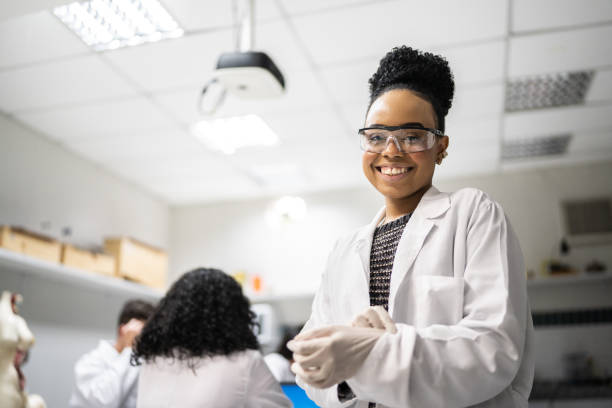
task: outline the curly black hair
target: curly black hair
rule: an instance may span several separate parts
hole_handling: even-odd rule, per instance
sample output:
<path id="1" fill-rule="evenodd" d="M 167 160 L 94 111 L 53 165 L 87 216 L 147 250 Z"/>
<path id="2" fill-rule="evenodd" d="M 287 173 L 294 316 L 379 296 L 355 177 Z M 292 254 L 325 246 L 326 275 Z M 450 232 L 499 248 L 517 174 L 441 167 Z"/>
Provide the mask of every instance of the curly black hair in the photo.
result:
<path id="1" fill-rule="evenodd" d="M 436 115 L 438 129 L 444 132 L 445 128 L 445 118 L 451 106 L 454 93 L 454 80 L 447 61 L 442 57 L 428 52 L 424 52 L 405 46 L 394 48 L 381 59 L 378 69 L 369 80 L 370 98 L 368 109 L 377 98 L 386 92 L 395 89 L 409 89 L 431 103 Z"/>
<path id="2" fill-rule="evenodd" d="M 150 363 L 155 357 L 168 357 L 186 361 L 191 368 L 197 358 L 219 355 L 228 355 L 234 352 L 249 349 L 258 349 L 259 345 L 254 330 L 257 326 L 255 313 L 250 310 L 250 302 L 243 294 L 240 286 L 232 277 L 217 269 L 199 268 L 186 273 L 175 282 L 161 301 L 135 341 L 131 360 L 133 365 L 141 365 L 141 358 Z"/>

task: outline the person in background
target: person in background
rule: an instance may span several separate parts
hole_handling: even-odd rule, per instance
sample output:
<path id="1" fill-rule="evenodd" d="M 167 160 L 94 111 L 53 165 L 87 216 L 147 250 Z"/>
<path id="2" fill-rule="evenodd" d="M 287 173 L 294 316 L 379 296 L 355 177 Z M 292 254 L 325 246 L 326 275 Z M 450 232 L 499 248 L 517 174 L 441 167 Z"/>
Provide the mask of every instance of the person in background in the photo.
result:
<path id="1" fill-rule="evenodd" d="M 291 407 L 291 402 L 286 398 L 258 350 L 259 345 L 253 330 L 256 325 L 255 315 L 250 309 L 249 301 L 243 294 L 240 285 L 230 276 L 219 270 L 200 268 L 186 273 L 174 283 L 160 303 L 136 340 L 133 351 L 133 364 L 142 365 L 138 389 L 138 408 L 181 408 L 204 407 L 227 408 L 241 407 L 264 408 Z"/>
<path id="2" fill-rule="evenodd" d="M 295 383 L 295 376 L 290 367 L 293 362 L 292 352 L 287 347 L 287 343 L 301 331 L 302 325 L 298 329 L 286 328 L 285 333 L 276 351 L 265 356 L 264 359 L 275 379 L 281 383 Z"/>
<path id="3" fill-rule="evenodd" d="M 100 340 L 98 347 L 80 358 L 75 365 L 75 385 L 69 403 L 70 408 L 136 408 L 137 388 L 139 369 L 130 364 L 133 342 L 154 310 L 154 304 L 141 300 L 130 300 L 124 304 L 119 316 L 117 335 L 115 342 Z"/>
<path id="4" fill-rule="evenodd" d="M 381 60 L 377 71 L 370 79 L 370 99 L 363 127 L 356 134 L 363 150 L 362 169 L 367 179 L 384 198 L 385 204 L 369 224 L 338 240 L 332 250 L 305 329 L 287 345 L 294 353 L 293 371 L 297 374 L 297 383 L 322 407 L 401 407 L 424 408 L 435 407 L 526 408 L 534 376 L 533 329 L 526 288 L 525 268 L 519 242 L 501 206 L 485 193 L 474 188 L 466 188 L 450 193 L 439 192 L 432 184 L 435 167 L 443 165 L 450 139 L 445 132 L 445 117 L 450 108 L 454 92 L 454 80 L 447 61 L 440 56 L 403 46 L 392 50 Z M 465 149 L 472 149 L 474 160 L 478 160 L 479 139 L 488 135 L 476 135 L 471 139 L 454 141 Z M 320 135 L 321 141 L 333 135 Z"/>

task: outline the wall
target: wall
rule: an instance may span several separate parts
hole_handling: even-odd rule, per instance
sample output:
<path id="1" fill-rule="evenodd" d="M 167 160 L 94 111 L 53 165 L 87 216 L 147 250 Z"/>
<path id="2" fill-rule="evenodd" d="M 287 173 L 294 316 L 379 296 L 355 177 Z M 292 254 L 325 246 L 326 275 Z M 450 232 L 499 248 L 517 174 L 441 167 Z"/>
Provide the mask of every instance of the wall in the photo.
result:
<path id="1" fill-rule="evenodd" d="M 157 246 L 166 247 L 168 234 L 168 208 L 162 201 L 113 176 L 106 171 L 64 150 L 52 142 L 0 114 L 0 224 L 18 225 L 59 238 L 63 227 L 70 227 L 72 231 L 71 242 L 87 246 L 100 246 L 105 236 L 125 234 Z"/>
<path id="2" fill-rule="evenodd" d="M 166 205 L 157 199 L 114 177 L 96 166 L 77 157 L 8 118 L 0 114 L 0 224 L 18 225 L 59 238 L 63 227 L 69 226 L 74 232 L 68 241 L 85 246 L 101 246 L 103 237 L 113 235 L 129 235 L 161 247 L 167 247 L 169 213 Z M 79 286 L 29 277 L 12 270 L 0 269 L 0 290 L 16 291 L 24 295 L 24 303 L 20 312 L 26 319 L 37 340 L 24 370 L 28 390 L 43 395 L 49 407 L 66 407 L 73 382 L 72 368 L 79 356 L 95 347 L 101 338 L 114 339 L 117 314 L 128 295 L 111 291 L 88 289 Z M 43 221 L 48 228 L 42 228 Z"/>

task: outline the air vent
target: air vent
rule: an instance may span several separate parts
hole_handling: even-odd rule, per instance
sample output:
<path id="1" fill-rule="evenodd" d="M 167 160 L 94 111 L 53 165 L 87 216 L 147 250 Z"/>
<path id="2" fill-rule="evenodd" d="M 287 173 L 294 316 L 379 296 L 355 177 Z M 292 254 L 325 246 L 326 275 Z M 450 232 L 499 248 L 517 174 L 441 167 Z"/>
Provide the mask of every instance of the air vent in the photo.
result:
<path id="1" fill-rule="evenodd" d="M 509 141 L 505 141 L 502 147 L 502 159 L 507 161 L 525 158 L 536 157 L 561 155 L 566 153 L 572 136 L 571 133 L 551 136 Z"/>
<path id="2" fill-rule="evenodd" d="M 562 203 L 566 221 L 567 231 L 568 235 L 582 235 L 589 234 L 612 233 L 612 204 L 610 199 L 606 198 L 593 199 L 582 201 L 570 201 Z"/>
<path id="3" fill-rule="evenodd" d="M 507 83 L 506 90 L 505 108 L 506 112 L 511 112 L 572 105 L 583 104 L 594 75 L 594 71 L 578 71 L 576 72 L 570 72 L 526 77 L 512 80 Z"/>

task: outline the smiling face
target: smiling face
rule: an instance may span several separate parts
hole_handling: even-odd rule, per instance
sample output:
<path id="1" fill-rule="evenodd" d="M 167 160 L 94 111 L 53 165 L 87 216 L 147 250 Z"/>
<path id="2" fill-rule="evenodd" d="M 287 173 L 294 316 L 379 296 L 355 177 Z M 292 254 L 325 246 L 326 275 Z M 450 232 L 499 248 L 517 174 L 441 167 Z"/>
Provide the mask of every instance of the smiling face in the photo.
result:
<path id="1" fill-rule="evenodd" d="M 435 166 L 435 162 L 439 154 L 448 146 L 448 137 L 437 137 L 434 145 L 431 149 L 415 153 L 405 153 L 399 150 L 393 141 L 389 142 L 382 153 L 364 152 L 362 163 L 365 176 L 376 189 L 385 197 L 388 212 L 406 213 L 414 210 L 419 200 L 431 185 Z M 430 103 L 413 92 L 405 89 L 395 89 L 386 92 L 376 99 L 369 109 L 364 127 L 369 127 L 374 125 L 397 126 L 409 123 L 419 124 L 427 128 L 437 128 L 436 118 L 433 107 Z"/>

